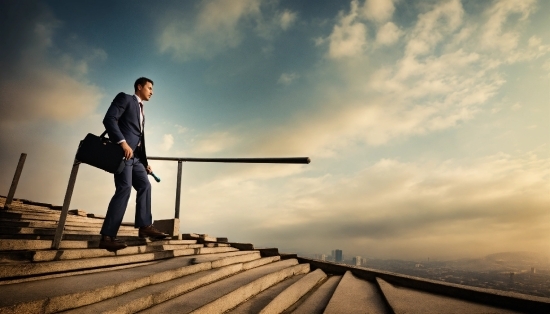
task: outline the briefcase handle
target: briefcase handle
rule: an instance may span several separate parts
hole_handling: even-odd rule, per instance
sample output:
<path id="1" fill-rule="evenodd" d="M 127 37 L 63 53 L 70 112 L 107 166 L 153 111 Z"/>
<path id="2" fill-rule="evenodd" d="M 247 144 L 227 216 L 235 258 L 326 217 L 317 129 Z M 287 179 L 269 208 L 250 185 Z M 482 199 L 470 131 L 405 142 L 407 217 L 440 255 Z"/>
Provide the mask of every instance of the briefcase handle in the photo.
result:
<path id="1" fill-rule="evenodd" d="M 106 130 L 98 137 L 103 138 L 105 138 L 106 133 L 107 135 L 107 130 Z"/>

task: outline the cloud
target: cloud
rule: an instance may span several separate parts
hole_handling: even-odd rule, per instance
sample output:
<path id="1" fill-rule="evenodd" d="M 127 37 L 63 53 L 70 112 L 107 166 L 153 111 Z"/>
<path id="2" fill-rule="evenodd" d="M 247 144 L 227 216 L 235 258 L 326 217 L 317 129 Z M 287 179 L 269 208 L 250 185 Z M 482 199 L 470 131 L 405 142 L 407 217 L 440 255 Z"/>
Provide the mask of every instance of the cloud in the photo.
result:
<path id="1" fill-rule="evenodd" d="M 216 132 L 204 135 L 195 141 L 191 150 L 196 153 L 217 153 L 222 151 L 228 149 L 234 145 L 239 142 L 238 138 L 228 132 Z"/>
<path id="2" fill-rule="evenodd" d="M 194 12 L 194 17 L 187 16 L 187 12 L 181 12 L 177 10 L 167 13 L 161 22 L 162 28 L 159 38 L 158 44 L 161 53 L 168 53 L 177 61 L 186 61 L 194 59 L 209 59 L 229 49 L 235 48 L 241 44 L 245 37 L 250 35 L 247 30 L 254 29 L 255 34 L 265 39 L 271 39 L 281 30 L 285 31 L 291 28 L 297 18 L 297 14 L 289 10 L 278 12 L 273 3 L 262 2 L 261 0 L 236 0 L 231 2 L 219 0 L 202 1 L 197 7 L 198 12 Z M 268 16 L 273 18 L 264 18 Z"/>
<path id="3" fill-rule="evenodd" d="M 333 88 L 335 77 L 318 79 L 319 89 L 326 92 L 316 100 L 315 110 L 295 115 L 283 126 L 264 134 L 260 133 L 257 141 L 250 145 L 252 150 L 263 153 L 282 151 L 293 153 L 302 153 L 336 159 L 340 150 L 362 144 L 375 145 L 384 145 L 394 140 L 432 133 L 457 126 L 475 118 L 500 91 L 506 80 L 501 64 L 529 60 L 547 54 L 546 48 L 537 37 L 523 35 L 531 46 L 506 53 L 487 51 L 482 45 L 485 22 L 474 15 L 488 16 L 501 4 L 497 1 L 483 12 L 467 14 L 459 1 L 454 0 L 437 3 L 427 8 L 409 28 L 397 31 L 394 37 L 380 35 L 379 40 L 389 43 L 402 37 L 404 44 L 396 56 L 378 64 L 368 61 L 375 57 L 380 57 L 376 49 L 364 49 L 367 40 L 364 34 L 354 37 L 353 28 L 361 20 L 357 13 L 359 2 L 351 0 L 351 10 L 347 13 L 340 13 L 330 36 L 322 40 L 330 43 L 328 47 L 323 47 L 336 63 L 327 62 L 325 70 L 316 74 L 330 73 L 343 83 L 337 89 Z M 383 33 L 385 28 L 396 30 L 397 26 L 389 22 L 380 27 L 378 34 Z M 510 24 L 508 31 L 521 33 L 522 25 Z M 338 60 L 344 58 L 353 61 L 346 65 Z M 512 60 L 509 56 L 522 55 Z"/>
<path id="4" fill-rule="evenodd" d="M 194 20 L 189 18 L 183 19 L 178 16 L 168 18 L 164 23 L 163 29 L 160 35 L 159 44 L 160 51 L 164 53 L 170 53 L 175 59 L 183 61 L 195 58 L 209 58 L 229 48 L 233 48 L 239 45 L 244 36 L 240 26 L 243 21 L 259 13 L 260 0 L 237 0 L 232 2 L 222 1 L 208 1 L 200 3 L 199 12 Z"/>
<path id="5" fill-rule="evenodd" d="M 172 147 L 174 143 L 174 139 L 172 135 L 173 134 L 164 134 L 163 136 L 163 140 L 161 144 L 161 149 L 166 152 L 167 151 L 169 151 Z"/>
<path id="6" fill-rule="evenodd" d="M 345 15 L 342 11 L 340 14 L 338 23 L 333 27 L 332 34 L 328 37 L 329 47 L 328 56 L 333 59 L 338 59 L 343 58 L 361 56 L 367 44 L 366 36 L 367 34 L 367 28 L 365 24 L 361 23 L 358 19 L 358 9 L 359 4 L 357 0 L 353 0 L 351 3 L 351 8 L 349 14 Z"/>
<path id="7" fill-rule="evenodd" d="M 280 27 L 284 30 L 286 31 L 287 30 L 294 24 L 297 18 L 297 14 L 288 10 L 286 10 L 281 14 L 280 19 Z"/>
<path id="8" fill-rule="evenodd" d="M 295 80 L 299 78 L 299 75 L 295 73 L 282 73 L 277 82 L 278 83 L 284 85 L 289 85 Z"/>
<path id="9" fill-rule="evenodd" d="M 411 32 L 409 41 L 406 48 L 405 53 L 407 57 L 414 57 L 424 55 L 431 52 L 435 46 L 454 32 L 463 22 L 464 11 L 459 0 L 452 0 L 435 5 L 429 12 L 420 14 L 414 28 Z"/>
<path id="10" fill-rule="evenodd" d="M 482 39 L 481 44 L 487 48 L 494 48 L 499 49 L 503 52 L 507 52 L 514 49 L 518 46 L 520 34 L 518 30 L 504 30 L 505 26 L 511 23 L 509 20 L 516 14 L 521 15 L 517 20 L 520 22 L 526 20 L 528 16 L 535 10 L 536 0 L 502 0 L 497 2 L 485 13 L 488 15 L 488 19 L 483 28 Z"/>
<path id="11" fill-rule="evenodd" d="M 400 37 L 402 36 L 403 32 L 393 23 L 392 22 L 388 22 L 381 27 L 379 29 L 376 36 L 376 41 L 378 44 L 385 45 L 391 45 L 397 42 Z"/>
<path id="12" fill-rule="evenodd" d="M 519 103 L 515 103 L 515 104 L 511 106 L 511 107 L 513 111 L 517 111 L 521 109 L 522 107 L 523 106 Z"/>
<path id="13" fill-rule="evenodd" d="M 84 76 L 87 72 L 89 62 L 106 58 L 106 53 L 100 49 L 95 49 L 79 58 L 65 53 L 57 53 L 57 48 L 53 39 L 57 30 L 62 25 L 46 8 L 38 7 L 34 13 L 34 18 L 27 20 L 25 24 L 15 24 L 10 27 L 19 27 L 19 35 L 21 39 L 4 50 L 6 57 L 2 59 L 2 66 L 10 71 L 10 75 L 3 76 L 0 82 L 0 121 L 6 124 L 11 124 L 47 119 L 62 121 L 76 120 L 92 113 L 98 105 L 103 95 L 98 87 L 87 82 Z"/>
<path id="14" fill-rule="evenodd" d="M 381 23 L 388 21 L 392 16 L 395 10 L 394 1 L 392 0 L 366 0 L 364 5 L 360 13 L 368 19 L 376 22 Z"/>
<path id="15" fill-rule="evenodd" d="M 190 130 L 186 127 L 184 127 L 178 124 L 175 125 L 175 126 L 177 130 L 178 134 L 182 134 L 187 132 Z"/>
<path id="16" fill-rule="evenodd" d="M 421 135 L 430 134 L 469 123 L 488 107 L 494 110 L 501 110 L 490 103 L 506 82 L 505 71 L 498 66 L 506 63 L 510 54 L 496 54 L 492 51 L 486 51 L 480 44 L 483 22 L 476 17 L 466 14 L 459 1 L 446 1 L 430 6 L 408 29 L 398 30 L 404 44 L 396 47 L 402 51 L 386 62 L 374 63 L 369 60 L 381 51 L 376 49 L 332 50 L 333 59 L 328 58 L 319 72 L 305 74 L 306 77 L 316 77 L 317 89 L 321 91 L 312 101 L 313 105 L 307 111 L 295 113 L 282 124 L 262 131 L 255 130 L 253 137 L 244 128 L 237 137 L 245 139 L 235 143 L 236 151 L 264 155 L 306 155 L 318 158 L 338 160 L 342 151 L 364 145 L 379 146 Z M 358 1 L 351 1 L 351 11 L 346 14 L 340 12 L 331 35 L 322 40 L 335 44 L 334 35 L 339 27 L 357 22 Z M 532 49 L 539 51 L 544 44 L 534 36 L 526 36 L 532 44 Z M 291 83 L 294 78 L 293 73 L 283 73 L 277 83 L 284 84 Z M 344 63 L 339 60 L 344 57 L 354 62 Z M 490 13 L 493 7 L 488 7 L 481 15 Z M 378 30 L 382 31 L 387 25 L 394 25 L 388 22 Z M 331 56 L 331 47 L 323 47 Z M 341 82 L 337 88 L 333 87 L 335 81 Z M 534 58 L 532 53 L 523 53 Z"/>

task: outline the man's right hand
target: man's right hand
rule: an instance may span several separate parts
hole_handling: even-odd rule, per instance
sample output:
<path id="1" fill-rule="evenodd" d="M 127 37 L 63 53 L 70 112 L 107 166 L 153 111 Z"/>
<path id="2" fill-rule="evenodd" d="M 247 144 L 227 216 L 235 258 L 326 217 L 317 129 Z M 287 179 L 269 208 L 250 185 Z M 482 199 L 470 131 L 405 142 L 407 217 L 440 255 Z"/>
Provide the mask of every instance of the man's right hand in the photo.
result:
<path id="1" fill-rule="evenodd" d="M 127 160 L 133 157 L 133 151 L 129 145 L 124 141 L 125 142 L 121 142 L 120 144 L 124 152 L 124 156 Z"/>

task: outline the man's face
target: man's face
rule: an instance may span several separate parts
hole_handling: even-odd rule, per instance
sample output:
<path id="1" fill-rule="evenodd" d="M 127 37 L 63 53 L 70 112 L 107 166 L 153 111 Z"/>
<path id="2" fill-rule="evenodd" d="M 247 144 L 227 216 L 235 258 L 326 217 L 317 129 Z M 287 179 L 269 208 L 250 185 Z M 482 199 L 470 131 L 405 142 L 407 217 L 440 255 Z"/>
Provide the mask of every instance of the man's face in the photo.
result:
<path id="1" fill-rule="evenodd" d="M 148 101 L 151 97 L 153 94 L 153 85 L 149 82 L 148 82 L 143 86 L 139 85 L 137 86 L 138 90 L 137 95 L 142 101 Z"/>

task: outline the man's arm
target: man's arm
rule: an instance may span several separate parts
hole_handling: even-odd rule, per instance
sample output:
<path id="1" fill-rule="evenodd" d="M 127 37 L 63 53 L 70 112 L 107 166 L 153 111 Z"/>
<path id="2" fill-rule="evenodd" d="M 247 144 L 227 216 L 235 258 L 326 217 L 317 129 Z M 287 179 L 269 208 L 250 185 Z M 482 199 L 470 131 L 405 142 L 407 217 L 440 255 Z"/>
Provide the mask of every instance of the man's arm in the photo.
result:
<path id="1" fill-rule="evenodd" d="M 118 125 L 118 121 L 119 119 L 125 111 L 128 105 L 128 99 L 127 95 L 123 93 L 119 93 L 115 98 L 108 109 L 106 114 L 103 120 L 103 123 L 109 135 L 110 141 L 120 144 L 124 152 L 126 159 L 132 158 L 133 152 L 130 146 L 126 142 L 124 137 Z"/>

